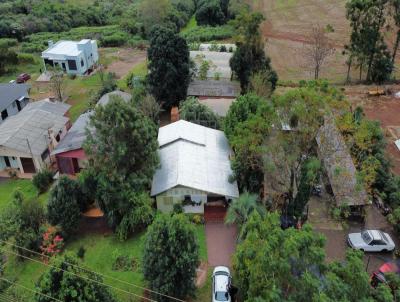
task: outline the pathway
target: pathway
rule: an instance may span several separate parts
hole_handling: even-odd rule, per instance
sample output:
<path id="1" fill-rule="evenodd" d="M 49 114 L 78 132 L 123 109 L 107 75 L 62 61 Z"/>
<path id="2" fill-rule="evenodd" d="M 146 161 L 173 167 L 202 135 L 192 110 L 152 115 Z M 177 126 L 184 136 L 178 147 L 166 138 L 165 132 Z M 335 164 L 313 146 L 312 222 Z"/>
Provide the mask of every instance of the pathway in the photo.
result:
<path id="1" fill-rule="evenodd" d="M 237 229 L 235 225 L 225 225 L 224 222 L 206 222 L 205 227 L 207 247 L 208 257 L 208 262 L 210 266 L 216 266 L 221 265 L 231 267 L 231 258 L 235 250 L 236 245 L 237 233 Z"/>

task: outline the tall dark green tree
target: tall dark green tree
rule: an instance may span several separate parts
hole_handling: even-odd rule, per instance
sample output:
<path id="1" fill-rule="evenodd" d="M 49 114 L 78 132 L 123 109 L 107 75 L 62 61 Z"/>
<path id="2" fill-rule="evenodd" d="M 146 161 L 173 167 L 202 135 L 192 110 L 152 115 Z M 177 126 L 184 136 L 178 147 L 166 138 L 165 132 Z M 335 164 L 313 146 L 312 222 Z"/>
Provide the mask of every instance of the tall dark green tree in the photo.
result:
<path id="1" fill-rule="evenodd" d="M 390 3 L 392 7 L 392 9 L 391 11 L 396 28 L 397 26 L 396 40 L 393 47 L 392 58 L 392 63 L 394 66 L 396 57 L 400 42 L 400 0 L 390 0 Z"/>
<path id="2" fill-rule="evenodd" d="M 97 201 L 104 212 L 110 225 L 117 230 L 121 238 L 125 238 L 138 227 L 151 222 L 152 215 L 151 202 L 149 198 L 145 198 L 141 193 L 149 188 L 154 173 L 159 163 L 158 155 L 157 128 L 153 121 L 146 117 L 135 107 L 133 102 L 126 102 L 116 96 L 105 106 L 97 106 L 89 122 L 92 131 L 88 131 L 87 140 L 85 146 L 85 151 L 89 158 L 89 168 L 97 179 Z"/>
<path id="3" fill-rule="evenodd" d="M 264 43 L 259 29 L 261 22 L 265 19 L 261 13 L 251 13 L 244 11 L 232 21 L 233 26 L 235 27 L 238 34 L 236 38 L 237 49 L 230 61 L 230 65 L 235 75 L 240 81 L 242 92 L 247 92 L 250 80 L 253 74 L 262 72 L 263 73 L 268 74 L 268 79 L 271 85 L 271 92 L 275 89 L 278 78 L 276 72 L 272 69 L 270 59 L 266 55 L 264 49 Z"/>
<path id="4" fill-rule="evenodd" d="M 148 229 L 145 240 L 143 262 L 142 266 L 143 268 L 144 277 L 149 283 L 151 289 L 161 293 L 183 299 L 193 296 L 195 289 L 196 269 L 199 263 L 199 249 L 195 234 L 194 226 L 189 221 L 187 217 L 183 214 L 176 214 L 172 216 L 162 214 L 158 216 L 153 223 Z M 153 296 L 158 301 L 167 301 L 169 300 L 161 296 Z"/>
<path id="5" fill-rule="evenodd" d="M 18 58 L 16 52 L 9 47 L 6 43 L 0 43 L 0 75 L 5 73 L 7 72 L 9 68 L 13 68 L 18 62 Z"/>
<path id="6" fill-rule="evenodd" d="M 52 190 L 51 190 L 47 207 L 47 218 L 50 224 L 60 226 L 65 236 L 73 234 L 78 228 L 81 215 L 79 203 L 81 197 L 81 191 L 77 181 L 70 179 L 66 176 L 62 176 Z"/>
<path id="7" fill-rule="evenodd" d="M 206 25 L 215 26 L 224 24 L 227 11 L 227 7 L 222 8 L 221 5 L 222 4 L 220 0 L 202 0 L 199 1 L 195 16 L 196 20 L 199 25 Z M 226 12 L 225 14 L 224 9 Z"/>
<path id="8" fill-rule="evenodd" d="M 89 302 L 115 302 L 116 300 L 112 295 L 107 287 L 101 284 L 103 282 L 102 278 L 98 275 L 80 267 L 82 265 L 74 255 L 67 253 L 64 256 L 53 258 L 50 263 L 52 267 L 40 277 L 36 285 L 36 289 L 38 292 L 35 296 L 35 302 L 51 302 L 55 299 L 63 301 L 78 302 L 82 301 Z"/>
<path id="9" fill-rule="evenodd" d="M 179 102 L 185 100 L 187 95 L 187 90 L 190 80 L 190 70 L 189 49 L 185 40 L 171 30 L 167 28 L 159 26 L 155 26 L 150 35 L 150 46 L 148 50 L 149 67 L 148 84 L 151 92 L 157 100 L 163 107 L 168 108 L 175 105 L 179 105 Z"/>
<path id="10" fill-rule="evenodd" d="M 351 0 L 346 4 L 347 18 L 350 22 L 352 30 L 350 38 L 350 44 L 347 48 L 350 57 L 349 61 L 351 62 L 356 58 L 360 71 L 360 80 L 362 77 L 363 68 L 366 68 L 366 81 L 381 82 L 389 78 L 393 68 L 393 64 L 383 35 L 382 30 L 386 24 L 389 6 L 389 0 L 373 0 L 367 1 Z"/>

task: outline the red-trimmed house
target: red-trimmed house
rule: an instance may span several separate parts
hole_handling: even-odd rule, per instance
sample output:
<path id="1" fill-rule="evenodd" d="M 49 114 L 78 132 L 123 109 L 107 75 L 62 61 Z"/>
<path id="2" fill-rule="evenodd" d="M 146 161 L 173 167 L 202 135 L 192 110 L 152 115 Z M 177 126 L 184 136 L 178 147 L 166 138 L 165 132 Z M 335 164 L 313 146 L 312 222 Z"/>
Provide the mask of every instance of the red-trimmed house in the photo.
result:
<path id="1" fill-rule="evenodd" d="M 80 115 L 66 135 L 53 151 L 51 155 L 55 155 L 59 173 L 62 174 L 75 175 L 85 168 L 87 163 L 87 158 L 83 149 L 83 145 L 86 139 L 86 130 L 90 117 L 94 112 L 87 112 Z M 132 96 L 128 93 L 117 90 L 103 95 L 97 103 L 96 106 L 106 106 L 114 97 L 118 97 L 127 102 L 131 100 Z"/>
<path id="2" fill-rule="evenodd" d="M 60 142 L 50 155 L 55 156 L 58 168 L 60 174 L 65 174 L 74 175 L 78 173 L 85 168 L 87 160 L 83 147 L 84 142 L 86 139 L 86 127 L 89 121 L 90 115 L 92 114 L 90 111 L 79 116 L 64 138 Z"/>

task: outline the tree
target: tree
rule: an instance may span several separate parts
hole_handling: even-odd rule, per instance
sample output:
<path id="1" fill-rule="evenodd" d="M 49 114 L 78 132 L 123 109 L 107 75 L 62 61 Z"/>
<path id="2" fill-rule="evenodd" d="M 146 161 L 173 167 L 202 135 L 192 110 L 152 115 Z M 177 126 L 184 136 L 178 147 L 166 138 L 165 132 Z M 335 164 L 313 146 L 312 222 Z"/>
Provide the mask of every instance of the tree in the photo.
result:
<path id="1" fill-rule="evenodd" d="M 268 77 L 272 91 L 275 89 L 278 78 L 276 72 L 272 69 L 269 58 L 265 55 L 264 48 L 264 43 L 262 39 L 259 27 L 264 18 L 262 14 L 258 13 L 251 13 L 244 11 L 233 20 L 232 23 L 235 28 L 237 33 L 236 40 L 237 48 L 233 56 L 230 60 L 230 66 L 235 75 L 240 81 L 242 92 L 246 92 L 248 89 L 250 79 L 252 75 L 258 72 L 265 72 L 269 74 Z"/>
<path id="2" fill-rule="evenodd" d="M 145 239 L 142 266 L 145 280 L 147 280 L 151 289 L 155 291 L 182 299 L 193 296 L 195 289 L 196 269 L 199 263 L 199 248 L 196 240 L 194 227 L 190 223 L 187 217 L 183 214 L 176 214 L 172 216 L 160 214 L 149 228 Z M 167 301 L 167 299 L 157 296 L 160 301 Z"/>
<path id="3" fill-rule="evenodd" d="M 346 254 L 346 260 L 325 264 L 325 254 L 324 250 L 325 238 L 313 231 L 310 225 L 306 224 L 299 230 L 292 228 L 281 230 L 279 216 L 275 213 L 268 213 L 263 217 L 254 211 L 242 229 L 243 239 L 238 245 L 233 258 L 233 264 L 236 274 L 236 280 L 243 296 L 243 301 L 282 301 L 315 302 L 324 301 L 328 302 L 341 301 L 355 302 L 360 301 L 370 302 L 374 301 L 368 274 L 365 270 L 362 258 L 363 254 L 359 251 L 349 250 Z"/>
<path id="4" fill-rule="evenodd" d="M 227 212 L 225 219 L 225 223 L 230 224 L 236 224 L 239 228 L 246 223 L 250 215 L 255 211 L 261 215 L 265 215 L 265 209 L 262 205 L 258 203 L 258 196 L 255 194 L 251 194 L 247 192 L 243 192 L 239 197 L 239 198 L 234 200 L 230 205 Z"/>
<path id="5" fill-rule="evenodd" d="M 309 301 L 321 288 L 318 276 L 315 272 L 322 271 L 324 264 L 324 238 L 314 233 L 309 225 L 305 225 L 300 231 L 295 229 L 281 230 L 279 216 L 275 213 L 268 213 L 263 217 L 256 212 L 252 212 L 246 224 L 242 228 L 243 240 L 239 243 L 233 258 L 233 266 L 236 273 L 236 280 L 243 296 L 243 301 L 280 301 Z"/>
<path id="6" fill-rule="evenodd" d="M 116 97 L 105 106 L 96 107 L 88 125 L 95 131 L 88 131 L 87 140 L 84 146 L 85 151 L 89 158 L 89 168 L 96 177 L 97 185 L 96 195 L 98 204 L 104 212 L 109 224 L 116 229 L 122 239 L 141 225 L 148 223 L 153 214 L 150 201 L 141 195 L 150 185 L 154 173 L 159 163 L 158 154 L 157 129 L 155 124 L 148 118 L 138 111 L 132 102 L 125 102 L 120 98 Z M 143 220 L 139 217 L 132 217 L 136 215 L 143 215 Z M 130 222 L 125 221 L 129 218 Z"/>
<path id="7" fill-rule="evenodd" d="M 157 100 L 163 107 L 168 108 L 175 105 L 186 98 L 188 85 L 190 80 L 190 69 L 189 50 L 186 41 L 171 30 L 157 25 L 153 30 L 150 37 L 150 46 L 148 50 L 149 68 L 148 82 L 150 91 Z"/>
<path id="8" fill-rule="evenodd" d="M 270 133 L 275 113 L 270 103 L 253 94 L 248 94 L 239 97 L 231 106 L 225 119 L 224 124 L 224 129 L 231 146 L 235 153 L 231 163 L 234 174 L 232 178 L 237 180 L 241 190 L 259 194 L 261 190 L 264 176 L 264 162 L 263 158 L 266 151 L 265 142 L 267 135 Z"/>
<path id="9" fill-rule="evenodd" d="M 70 179 L 66 176 L 62 176 L 52 190 L 51 190 L 47 207 L 47 217 L 50 224 L 60 226 L 65 236 L 73 234 L 78 228 L 81 216 L 81 212 L 79 204 L 79 200 L 81 197 L 81 191 L 77 181 Z"/>
<path id="10" fill-rule="evenodd" d="M 319 25 L 314 25 L 308 37 L 307 42 L 302 46 L 304 47 L 303 52 L 305 59 L 306 66 L 312 67 L 314 71 L 314 79 L 317 80 L 319 79 L 320 72 L 323 65 L 328 57 L 334 54 L 334 48 L 332 44 L 329 40 L 326 33 L 325 29 Z"/>
<path id="11" fill-rule="evenodd" d="M 152 28 L 157 24 L 162 24 L 167 16 L 168 12 L 172 8 L 169 0 L 147 0 L 149 1 L 144 1 L 139 4 L 138 9 L 138 21 L 141 25 L 144 30 L 145 36 L 148 36 L 151 32 Z"/>
<path id="12" fill-rule="evenodd" d="M 152 95 L 148 94 L 146 94 L 140 98 L 137 104 L 138 108 L 138 109 L 143 115 L 147 117 L 151 120 L 157 125 L 158 125 L 159 121 L 159 116 L 162 111 L 162 109 L 160 105 Z"/>
<path id="13" fill-rule="evenodd" d="M 18 62 L 18 60 L 17 53 L 13 50 L 5 43 L 1 43 L 0 46 L 0 75 L 1 75 L 7 72 L 9 66 L 13 66 L 14 67 Z"/>
<path id="14" fill-rule="evenodd" d="M 0 239 L 6 241 L 12 237 L 18 247 L 15 248 L 19 255 L 31 255 L 26 249 L 35 251 L 39 251 L 41 235 L 40 229 L 45 220 L 45 216 L 43 208 L 37 199 L 27 200 L 19 189 L 13 192 L 12 202 L 2 213 L 0 217 Z"/>
<path id="15" fill-rule="evenodd" d="M 100 276 L 85 269 L 81 268 L 82 265 L 75 256 L 70 253 L 66 253 L 64 256 L 56 257 L 51 260 L 50 264 L 52 267 L 40 277 L 36 285 L 37 294 L 35 294 L 35 302 L 50 302 L 56 299 L 64 301 L 79 302 L 79 301 L 92 302 L 97 302 L 101 301 L 108 302 L 115 302 L 116 300 L 112 295 L 107 287 L 101 284 L 103 281 Z M 48 298 L 50 297 L 55 299 Z"/>
<path id="16" fill-rule="evenodd" d="M 210 108 L 203 104 L 199 102 L 197 98 L 190 97 L 181 104 L 180 109 L 180 118 L 184 120 L 205 126 L 216 129 L 219 129 L 219 118 Z"/>
<path id="17" fill-rule="evenodd" d="M 66 85 L 64 78 L 64 74 L 63 71 L 58 68 L 54 68 L 51 75 L 50 84 L 50 88 L 55 97 L 58 101 L 63 102 L 64 100 L 65 87 Z"/>
<path id="18" fill-rule="evenodd" d="M 221 7 L 221 5 L 220 0 L 204 0 L 199 2 L 198 7 L 196 11 L 195 17 L 198 24 L 199 25 L 207 25 L 214 26 L 221 25 L 225 23 L 225 15 Z"/>
<path id="19" fill-rule="evenodd" d="M 292 90 L 274 99 L 274 107 L 277 113 L 272 123 L 279 126 L 265 140 L 266 150 L 264 161 L 264 171 L 266 191 L 267 196 L 276 204 L 283 204 L 298 215 L 303 212 L 300 204 L 305 205 L 308 200 L 310 187 L 317 177 L 320 166 L 316 157 L 315 144 L 315 139 L 320 128 L 323 124 L 324 116 L 329 112 L 326 105 L 328 97 L 313 87 L 303 87 L 298 89 Z"/>
<path id="20" fill-rule="evenodd" d="M 396 57 L 400 42 L 400 0 L 391 0 L 390 3 L 393 9 L 391 10 L 393 15 L 392 14 L 395 25 L 397 28 L 396 40 L 393 47 L 392 58 L 392 66 L 393 64 L 394 66 Z"/>
<path id="21" fill-rule="evenodd" d="M 366 81 L 380 82 L 388 79 L 393 69 L 393 65 L 391 61 L 390 54 L 387 49 L 387 45 L 384 40 L 382 30 L 386 23 L 387 10 L 390 9 L 389 0 L 377 0 L 365 1 L 351 0 L 346 4 L 347 18 L 350 22 L 352 30 L 350 38 L 350 44 L 347 48 L 350 57 L 349 62 L 349 69 L 354 59 L 357 59 L 360 71 L 360 81 L 362 77 L 363 67 L 367 68 Z"/>

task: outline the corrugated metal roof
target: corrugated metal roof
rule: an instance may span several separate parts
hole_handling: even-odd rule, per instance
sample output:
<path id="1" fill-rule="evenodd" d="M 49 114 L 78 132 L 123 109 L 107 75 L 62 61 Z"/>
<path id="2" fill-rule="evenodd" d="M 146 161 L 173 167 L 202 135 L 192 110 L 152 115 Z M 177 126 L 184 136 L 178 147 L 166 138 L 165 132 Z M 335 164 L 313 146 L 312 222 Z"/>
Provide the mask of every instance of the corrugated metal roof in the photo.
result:
<path id="1" fill-rule="evenodd" d="M 51 154 L 54 155 L 74 150 L 81 149 L 86 138 L 86 128 L 88 124 L 90 117 L 94 112 L 88 112 L 79 116 L 73 125 L 69 130 L 66 136 L 62 139 L 54 150 Z"/>
<path id="2" fill-rule="evenodd" d="M 196 96 L 217 97 L 237 97 L 240 92 L 240 87 L 238 83 L 230 81 L 224 80 L 195 80 L 190 83 L 188 89 L 188 96 Z"/>
<path id="3" fill-rule="evenodd" d="M 57 115 L 43 110 L 35 109 L 37 110 L 23 110 L 15 116 L 12 116 L 5 120 L 0 126 L 0 146 L 29 154 L 32 153 L 37 156 L 41 155 L 48 147 L 49 141 L 49 130 L 56 134 L 62 131 L 69 119 L 61 115 Z"/>
<path id="4" fill-rule="evenodd" d="M 230 79 L 232 71 L 229 64 L 230 60 L 234 53 L 225 52 L 221 52 L 211 51 L 190 51 L 190 56 L 196 64 L 199 70 L 201 65 L 202 60 L 200 58 L 207 61 L 211 62 L 210 67 L 207 73 L 207 78 L 214 78 L 216 72 L 218 73 L 220 78 Z"/>
<path id="5" fill-rule="evenodd" d="M 127 102 L 131 100 L 132 96 L 131 94 L 127 93 L 122 91 L 116 90 L 103 95 L 97 103 L 96 106 L 102 105 L 104 106 L 108 104 L 112 96 L 118 96 L 122 98 L 123 100 Z"/>
<path id="6" fill-rule="evenodd" d="M 21 97 L 25 98 L 29 97 L 28 93 L 31 86 L 27 84 L 23 84 L 9 83 L 8 84 L 0 83 L 0 111 L 4 110 L 6 108 L 13 102 L 20 99 Z"/>
<path id="7" fill-rule="evenodd" d="M 156 172 L 153 178 L 151 194 L 153 196 L 157 195 L 179 185 L 233 198 L 237 198 L 239 194 L 236 182 L 229 183 L 229 178 L 233 173 L 231 169 L 229 157 L 231 151 L 227 139 L 222 131 L 216 130 L 195 124 L 182 120 L 160 128 L 158 138 L 160 147 L 159 152 L 161 166 Z"/>
<path id="8" fill-rule="evenodd" d="M 41 100 L 28 103 L 23 109 L 23 111 L 34 110 L 41 110 L 49 112 L 58 115 L 65 115 L 68 111 L 70 109 L 71 105 L 65 103 L 59 102 L 55 102 L 51 101 L 48 99 L 45 99 Z"/>
<path id="9" fill-rule="evenodd" d="M 344 139 L 337 128 L 333 116 L 325 116 L 325 123 L 320 129 L 316 138 L 319 150 L 318 152 L 323 162 L 325 168 L 338 206 L 342 204 L 353 205 L 365 205 L 367 201 L 367 194 L 362 184 L 358 184 L 357 179 L 357 172 L 354 164 Z"/>

